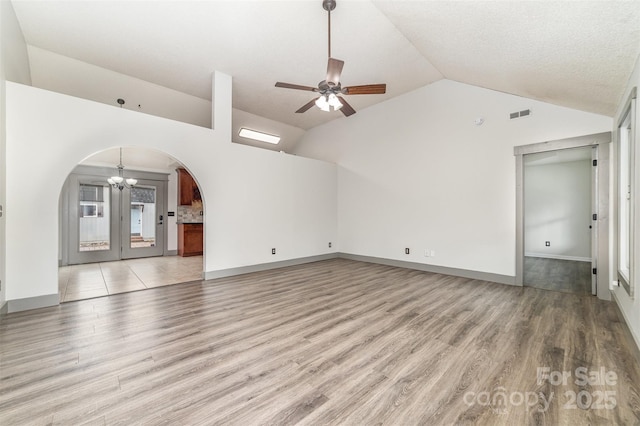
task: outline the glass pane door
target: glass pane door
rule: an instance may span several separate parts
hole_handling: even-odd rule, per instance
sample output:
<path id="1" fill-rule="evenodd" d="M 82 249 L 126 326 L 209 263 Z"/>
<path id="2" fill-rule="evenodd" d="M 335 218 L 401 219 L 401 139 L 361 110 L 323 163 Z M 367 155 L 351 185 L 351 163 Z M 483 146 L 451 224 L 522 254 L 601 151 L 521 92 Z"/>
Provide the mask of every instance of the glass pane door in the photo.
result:
<path id="1" fill-rule="evenodd" d="M 156 191 L 155 187 L 141 187 L 137 186 L 131 189 L 130 206 L 130 229 L 129 244 L 130 248 L 143 248 L 154 247 L 156 244 L 156 229 L 155 225 L 156 211 Z"/>
<path id="2" fill-rule="evenodd" d="M 71 264 L 96 263 L 123 259 L 164 255 L 165 220 L 167 181 L 153 178 L 138 179 L 138 183 L 132 188 L 127 187 L 115 188 L 108 184 L 106 176 L 75 173 L 71 173 L 65 185 L 65 190 L 62 198 L 64 206 L 61 213 L 61 232 L 68 236 L 68 240 L 63 242 L 63 263 Z M 92 171 L 89 166 L 82 170 Z M 159 179 L 166 176 L 158 175 Z M 156 175 L 154 172 L 146 175 Z"/>
<path id="3" fill-rule="evenodd" d="M 79 189 L 78 211 L 79 223 L 79 233 L 78 250 L 81 252 L 110 250 L 111 246 L 110 229 L 111 229 L 110 216 L 110 187 L 80 183 Z"/>
<path id="4" fill-rule="evenodd" d="M 123 200 L 123 206 L 127 206 L 123 215 L 122 252 L 122 258 L 132 258 L 163 255 L 164 219 L 164 203 L 163 196 L 165 183 L 147 180 L 139 180 L 137 185 L 130 189 L 125 188 L 122 192 Z"/>
<path id="5" fill-rule="evenodd" d="M 118 236 L 119 202 L 119 193 L 98 176 L 70 174 L 69 180 L 68 215 L 62 219 L 68 222 L 64 229 L 68 229 L 69 241 L 68 260 L 69 264 L 91 263 L 118 260 L 120 250 Z"/>

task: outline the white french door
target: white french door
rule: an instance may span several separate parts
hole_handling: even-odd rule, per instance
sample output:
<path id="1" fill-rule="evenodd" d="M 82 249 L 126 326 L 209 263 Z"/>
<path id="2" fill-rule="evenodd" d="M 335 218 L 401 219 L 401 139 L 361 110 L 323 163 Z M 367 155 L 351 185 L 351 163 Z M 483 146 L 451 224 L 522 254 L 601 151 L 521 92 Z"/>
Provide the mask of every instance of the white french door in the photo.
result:
<path id="1" fill-rule="evenodd" d="M 138 183 L 132 188 L 125 187 L 120 190 L 107 184 L 104 176 L 88 174 L 72 173 L 66 184 L 66 205 L 61 213 L 62 232 L 67 236 L 63 240 L 63 264 L 75 264 L 92 263 L 153 256 L 162 256 L 165 250 L 166 180 L 138 179 Z"/>

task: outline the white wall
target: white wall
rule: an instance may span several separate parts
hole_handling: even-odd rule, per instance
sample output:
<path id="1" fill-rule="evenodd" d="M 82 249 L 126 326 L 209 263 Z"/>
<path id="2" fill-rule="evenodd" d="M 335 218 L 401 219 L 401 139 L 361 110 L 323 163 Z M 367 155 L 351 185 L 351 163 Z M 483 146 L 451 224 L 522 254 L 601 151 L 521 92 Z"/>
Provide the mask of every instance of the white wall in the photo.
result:
<path id="1" fill-rule="evenodd" d="M 639 348 L 640 348 L 640 284 L 637 283 L 640 276 L 640 218 L 634 217 L 634 251 L 633 260 L 635 267 L 635 280 L 629 284 L 635 286 L 635 296 L 632 300 L 622 286 L 614 286 L 612 292 L 615 300 L 623 314 Z M 624 111 L 625 104 L 631 92 L 634 87 L 640 87 L 640 55 L 636 63 L 634 71 L 630 78 L 624 95 L 620 102 L 615 118 L 613 127 L 614 133 L 614 140 L 617 141 L 617 124 L 625 110 Z M 640 132 L 637 126 L 636 128 L 634 142 L 636 147 L 634 160 L 635 168 L 635 191 L 632 196 L 635 201 L 635 208 L 636 216 L 640 210 Z M 617 259 L 612 255 L 614 261 L 610 269 L 611 273 L 610 280 L 617 280 Z M 640 108 L 636 108 L 636 126 L 640 125 Z M 617 240 L 614 236 L 611 252 L 615 252 L 617 245 Z M 618 168 L 612 168 L 612 181 Z M 612 228 L 611 233 L 615 236 L 616 229 Z M 615 191 L 611 196 L 615 198 Z M 618 154 L 614 154 L 614 159 L 617 155 Z M 616 149 L 613 153 L 617 153 Z"/>
<path id="2" fill-rule="evenodd" d="M 26 44 L 14 11 L 11 2 L 3 0 L 0 3 L 0 206 L 6 211 L 6 189 L 7 185 L 6 172 L 6 106 L 5 81 L 12 81 L 24 84 L 31 84 L 31 79 Z M 0 219 L 0 308 L 5 304 L 6 298 L 6 276 L 5 272 L 6 252 L 6 229 L 5 212 Z"/>
<path id="3" fill-rule="evenodd" d="M 446 80 L 443 80 L 363 110 L 348 118 L 341 118 L 308 131 L 296 150 L 296 154 L 337 162 L 340 166 L 338 184 L 339 251 L 353 254 L 416 262 L 509 276 L 515 276 L 515 171 L 514 146 L 601 132 L 610 131 L 612 120 L 608 117 L 583 112 Z M 509 120 L 509 112 L 532 108 L 533 114 L 528 118 Z M 475 126 L 474 119 L 481 116 L 486 120 L 482 126 Z M 435 250 L 435 257 L 424 257 L 425 249 Z M 404 247 L 411 247 L 411 255 L 404 255 Z"/>
<path id="4" fill-rule="evenodd" d="M 231 144 L 238 152 L 240 162 L 224 161 L 217 164 L 221 178 L 213 182 L 216 198 L 205 196 L 206 227 L 215 226 L 211 234 L 225 242 L 214 245 L 212 257 L 220 269 L 236 266 L 244 266 L 285 259 L 335 252 L 335 245 L 328 249 L 328 242 L 337 240 L 337 224 L 336 205 L 337 193 L 335 165 L 275 152 L 262 150 L 241 145 Z M 211 217 L 217 218 L 213 226 L 207 219 Z M 276 255 L 271 255 L 271 248 L 276 248 Z"/>
<path id="5" fill-rule="evenodd" d="M 206 127 L 211 129 L 211 101 L 186 94 L 77 60 L 29 45 L 28 48 L 33 86 L 111 105 L 118 106 L 117 99 L 121 98 L 125 100 L 123 108 Z"/>
<path id="6" fill-rule="evenodd" d="M 2 44 L 2 67 L 6 80 L 29 85 L 32 84 L 32 77 L 30 71 L 30 65 L 27 52 L 27 46 L 11 2 L 2 0 L 0 3 L 0 9 Z"/>
<path id="7" fill-rule="evenodd" d="M 30 45 L 28 49 L 33 80 L 33 86 L 103 103 L 117 106 L 116 99 L 121 98 L 125 100 L 124 108 L 205 127 L 212 128 L 211 112 L 213 107 L 210 100 L 203 99 L 103 68 Z M 289 152 L 291 147 L 301 138 L 305 131 L 299 128 L 242 111 L 233 108 L 233 141 L 272 150 Z M 241 126 L 281 136 L 281 143 L 276 146 L 262 143 L 256 143 L 240 138 L 237 134 Z"/>
<path id="8" fill-rule="evenodd" d="M 524 166 L 524 239 L 526 256 L 554 258 L 560 259 L 590 261 L 591 257 L 591 201 L 591 160 L 576 161 L 539 165 Z M 550 241 L 550 247 L 545 246 L 546 241 Z"/>
<path id="9" fill-rule="evenodd" d="M 231 143 L 221 135 L 230 135 L 231 78 L 216 72 L 215 86 L 216 96 L 226 100 L 226 112 L 221 103 L 216 103 L 216 122 L 220 127 L 213 130 L 16 84 L 8 84 L 7 91 L 7 176 L 9 182 L 20 181 L 20 185 L 8 185 L 7 203 L 11 210 L 7 217 L 7 301 L 57 293 L 58 197 L 67 174 L 85 158 L 98 151 L 119 146 L 133 146 L 159 150 L 175 158 L 189 169 L 198 183 L 205 201 L 205 271 L 210 272 L 250 265 L 331 253 L 326 241 L 336 241 L 336 169 L 334 165 Z M 55 213 L 44 216 L 32 209 L 34 197 L 45 210 Z M 272 246 L 278 249 L 277 255 L 271 255 Z M 24 174 L 25 168 L 37 172 Z M 34 246 L 30 241 L 42 242 Z"/>

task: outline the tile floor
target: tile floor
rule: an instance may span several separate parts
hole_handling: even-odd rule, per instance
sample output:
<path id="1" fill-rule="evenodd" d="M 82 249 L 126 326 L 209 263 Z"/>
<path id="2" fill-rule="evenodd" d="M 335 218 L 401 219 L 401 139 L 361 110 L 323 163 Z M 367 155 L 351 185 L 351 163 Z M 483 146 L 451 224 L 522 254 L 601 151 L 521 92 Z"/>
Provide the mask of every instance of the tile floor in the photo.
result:
<path id="1" fill-rule="evenodd" d="M 157 257 L 88 264 L 59 267 L 59 293 L 61 302 L 66 302 L 140 290 L 202 279 L 203 263 L 202 256 L 185 257 L 175 256 L 167 256 L 163 257 Z"/>

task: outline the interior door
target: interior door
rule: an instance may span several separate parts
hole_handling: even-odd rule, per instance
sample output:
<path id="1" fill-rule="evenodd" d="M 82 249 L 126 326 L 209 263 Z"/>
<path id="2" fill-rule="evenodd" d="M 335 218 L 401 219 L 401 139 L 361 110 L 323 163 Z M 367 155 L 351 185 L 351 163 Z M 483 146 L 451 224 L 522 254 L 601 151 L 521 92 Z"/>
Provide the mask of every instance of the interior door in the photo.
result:
<path id="1" fill-rule="evenodd" d="M 131 189 L 125 188 L 122 192 L 122 227 L 121 235 L 123 259 L 156 256 L 162 256 L 164 252 L 164 225 L 166 212 L 164 212 L 164 195 L 166 191 L 166 183 L 149 180 L 138 180 L 137 184 Z"/>
<path id="2" fill-rule="evenodd" d="M 592 295 L 597 295 L 597 276 L 598 238 L 598 190 L 597 192 L 598 185 L 597 162 L 597 147 L 593 146 L 592 151 L 591 183 L 591 189 L 592 219 L 590 228 L 591 232 L 591 243 L 592 283 Z"/>

